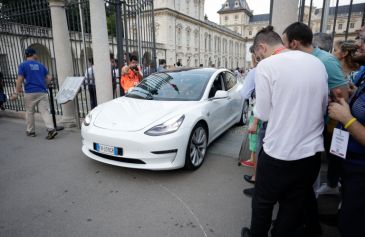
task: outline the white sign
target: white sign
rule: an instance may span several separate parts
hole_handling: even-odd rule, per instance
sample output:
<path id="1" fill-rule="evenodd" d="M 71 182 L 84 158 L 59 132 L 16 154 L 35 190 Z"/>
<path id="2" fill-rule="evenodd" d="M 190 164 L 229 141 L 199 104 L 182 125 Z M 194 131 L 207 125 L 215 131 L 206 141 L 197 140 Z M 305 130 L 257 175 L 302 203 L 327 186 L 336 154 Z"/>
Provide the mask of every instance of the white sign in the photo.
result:
<path id="1" fill-rule="evenodd" d="M 77 94 L 80 88 L 83 83 L 84 79 L 84 77 L 67 77 L 63 84 L 62 84 L 60 89 L 56 96 L 56 97 L 58 104 L 63 104 L 73 100 Z"/>
<path id="2" fill-rule="evenodd" d="M 330 153 L 337 156 L 345 159 L 346 157 L 347 150 L 349 138 L 349 133 L 346 131 L 345 131 L 335 128 L 333 133 L 331 145 L 330 149 Z"/>

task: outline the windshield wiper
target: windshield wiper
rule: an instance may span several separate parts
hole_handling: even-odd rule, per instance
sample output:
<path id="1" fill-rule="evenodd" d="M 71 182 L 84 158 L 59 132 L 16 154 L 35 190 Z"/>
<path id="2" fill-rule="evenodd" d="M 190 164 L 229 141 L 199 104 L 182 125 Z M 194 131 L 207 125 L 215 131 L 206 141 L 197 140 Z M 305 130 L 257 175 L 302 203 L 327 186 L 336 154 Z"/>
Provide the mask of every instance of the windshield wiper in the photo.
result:
<path id="1" fill-rule="evenodd" d="M 125 96 L 127 97 L 139 99 L 149 100 L 153 100 L 153 98 L 154 97 L 150 96 L 145 97 L 140 95 L 134 94 L 130 94 L 130 93 Z"/>

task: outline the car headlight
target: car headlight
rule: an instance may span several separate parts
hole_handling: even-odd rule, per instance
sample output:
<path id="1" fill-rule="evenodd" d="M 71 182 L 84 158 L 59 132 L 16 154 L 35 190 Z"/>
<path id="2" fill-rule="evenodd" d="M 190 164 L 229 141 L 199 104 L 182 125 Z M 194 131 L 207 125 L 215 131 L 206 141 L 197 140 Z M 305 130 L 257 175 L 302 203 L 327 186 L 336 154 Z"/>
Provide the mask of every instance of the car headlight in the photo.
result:
<path id="1" fill-rule="evenodd" d="M 161 124 L 157 125 L 150 129 L 145 132 L 146 135 L 155 136 L 157 136 L 169 134 L 176 132 L 184 121 L 185 115 L 181 115 L 183 116 L 177 116 Z"/>
<path id="2" fill-rule="evenodd" d="M 84 123 L 85 126 L 89 126 L 91 122 L 92 118 L 92 114 L 90 113 L 88 113 L 85 118 L 83 123 Z"/>

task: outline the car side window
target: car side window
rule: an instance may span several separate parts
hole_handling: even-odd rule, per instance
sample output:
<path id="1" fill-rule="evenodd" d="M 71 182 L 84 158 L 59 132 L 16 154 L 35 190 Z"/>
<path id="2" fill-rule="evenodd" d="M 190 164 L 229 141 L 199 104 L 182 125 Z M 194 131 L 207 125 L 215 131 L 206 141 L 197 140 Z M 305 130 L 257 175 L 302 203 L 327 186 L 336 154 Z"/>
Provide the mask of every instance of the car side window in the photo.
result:
<path id="1" fill-rule="evenodd" d="M 234 87 L 237 83 L 237 78 L 229 72 L 224 72 L 225 76 L 224 77 L 224 83 L 227 89 L 227 91 Z"/>
<path id="2" fill-rule="evenodd" d="M 215 93 L 216 93 L 216 91 L 220 90 L 224 90 L 223 87 L 224 89 L 222 82 L 223 84 L 223 75 L 221 72 L 215 79 L 209 93 L 209 97 L 207 98 L 211 98 L 214 97 Z"/>

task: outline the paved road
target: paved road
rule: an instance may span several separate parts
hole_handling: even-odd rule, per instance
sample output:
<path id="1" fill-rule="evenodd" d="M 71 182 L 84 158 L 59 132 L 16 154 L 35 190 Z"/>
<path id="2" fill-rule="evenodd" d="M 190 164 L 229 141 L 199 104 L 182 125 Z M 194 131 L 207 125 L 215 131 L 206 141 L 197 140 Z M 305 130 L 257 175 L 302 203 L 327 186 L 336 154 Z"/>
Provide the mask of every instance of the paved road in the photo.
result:
<path id="1" fill-rule="evenodd" d="M 242 189 L 250 186 L 242 181 L 242 174 L 251 172 L 247 168 L 237 167 L 237 160 L 233 157 L 236 153 L 235 149 L 218 148 L 233 142 L 232 137 L 240 133 L 236 128 L 228 133 L 211 147 L 205 162 L 201 168 L 194 172 L 183 171 L 155 172 L 120 168 L 102 164 L 87 158 L 80 151 L 80 134 L 77 129 L 61 132 L 54 141 L 45 140 L 46 132 L 42 129 L 38 129 L 38 136 L 34 138 L 26 137 L 24 133 L 24 121 L 0 117 L 0 236 L 76 236 L 169 237 L 239 237 L 242 225 L 248 225 L 250 221 L 250 199 L 242 195 Z M 227 152 L 228 156 L 218 155 Z"/>
<path id="2" fill-rule="evenodd" d="M 250 200 L 242 195 L 242 188 L 246 185 L 242 181 L 243 168 L 237 166 L 236 159 L 210 154 L 201 168 L 194 172 L 181 171 L 156 172 L 126 169 L 102 164 L 87 158 L 80 151 L 80 136 L 78 130 L 70 130 L 60 133 L 54 141 L 45 141 L 46 132 L 38 128 L 39 134 L 36 138 L 24 137 L 24 121 L 0 118 L 0 164 L 1 168 L 0 177 L 1 200 L 0 207 L 0 236 L 120 236 L 131 237 L 146 236 L 155 237 L 174 236 L 178 237 L 223 236 L 239 236 L 241 225 L 249 223 L 250 211 Z"/>

